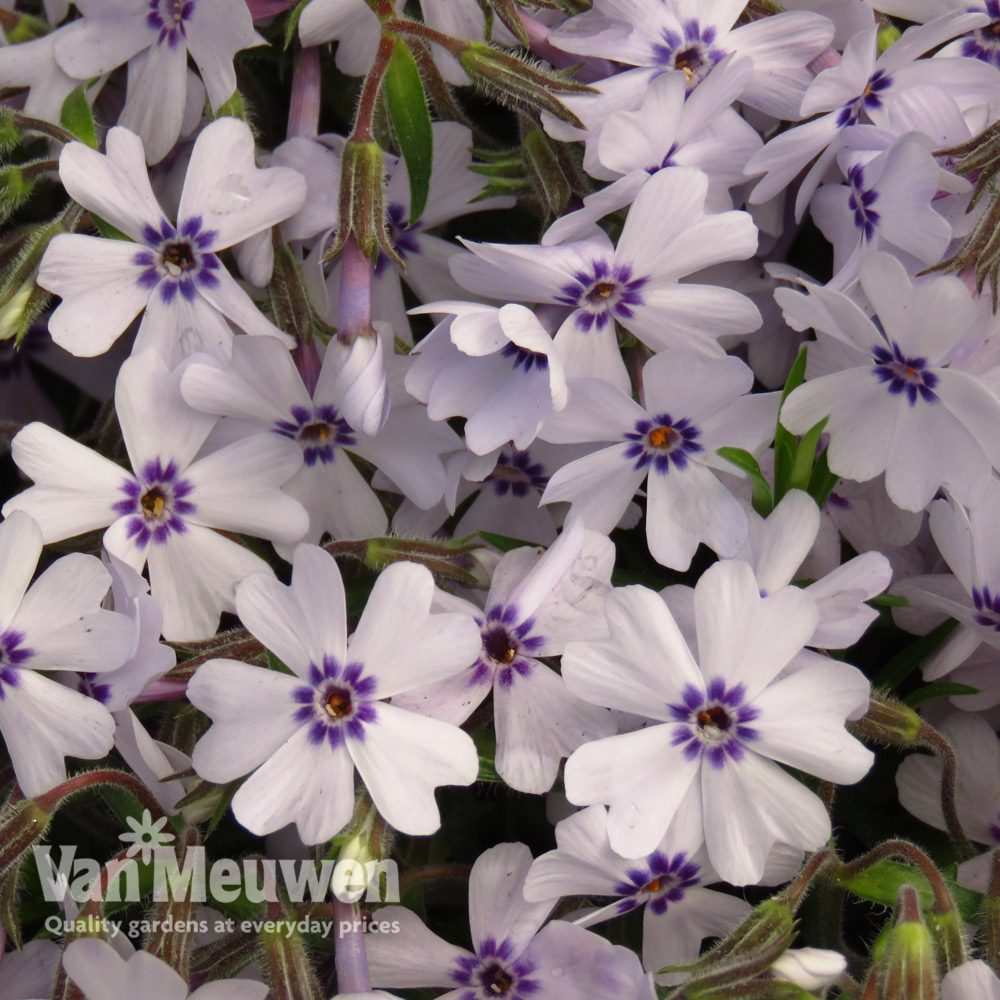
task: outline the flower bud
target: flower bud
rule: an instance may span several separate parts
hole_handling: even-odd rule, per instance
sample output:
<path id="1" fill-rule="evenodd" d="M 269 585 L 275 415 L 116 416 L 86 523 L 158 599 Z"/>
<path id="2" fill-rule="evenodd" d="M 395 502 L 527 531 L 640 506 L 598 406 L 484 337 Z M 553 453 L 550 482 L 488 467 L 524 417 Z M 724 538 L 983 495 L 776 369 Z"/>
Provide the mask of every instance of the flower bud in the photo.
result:
<path id="1" fill-rule="evenodd" d="M 453 541 L 444 539 L 381 537 L 367 540 L 365 559 L 366 566 L 378 572 L 392 563 L 402 561 L 415 562 L 425 566 L 439 578 L 470 588 L 489 589 L 491 575 L 489 567 L 492 562 L 493 553 L 477 541 Z"/>
<path id="2" fill-rule="evenodd" d="M 378 143 L 371 140 L 350 138 L 342 151 L 339 214 L 340 224 L 333 244 L 324 257 L 327 261 L 343 249 L 349 236 L 353 235 L 364 256 L 374 265 L 382 252 L 400 267 L 405 267 L 388 234 L 384 205 L 385 169 L 383 152 Z"/>
<path id="3" fill-rule="evenodd" d="M 937 966 L 933 939 L 923 920 L 918 892 L 912 886 L 904 885 L 898 895 L 892 928 L 886 941 L 883 972 L 878 1000 L 938 1000 Z"/>
<path id="4" fill-rule="evenodd" d="M 777 978 L 789 981 L 808 991 L 817 991 L 835 982 L 846 970 L 846 958 L 837 951 L 808 947 L 787 950 L 771 965 L 771 971 Z"/>
<path id="5" fill-rule="evenodd" d="M 545 212 L 552 217 L 557 217 L 563 213 L 573 191 L 560 151 L 541 129 L 536 128 L 526 133 L 522 140 L 523 160 L 534 191 L 540 201 Z"/>
<path id="6" fill-rule="evenodd" d="M 258 958 L 264 978 L 270 989 L 269 997 L 275 1000 L 321 1000 L 324 996 L 296 926 L 298 920 L 279 902 L 269 902 L 267 908 L 267 922 L 259 937 Z"/>
<path id="7" fill-rule="evenodd" d="M 459 63 L 474 85 L 501 103 L 526 110 L 545 111 L 578 128 L 584 127 L 575 114 L 559 101 L 555 94 L 579 94 L 593 92 L 593 88 L 547 72 L 509 53 L 482 42 L 470 42 L 457 56 Z"/>
<path id="8" fill-rule="evenodd" d="M 299 259 L 287 246 L 275 247 L 273 271 L 268 289 L 275 323 L 279 329 L 291 334 L 299 344 L 308 343 L 318 330 L 327 341 L 335 333 L 315 312 Z"/>
<path id="9" fill-rule="evenodd" d="M 850 724 L 850 728 L 862 738 L 894 746 L 912 746 L 919 745 L 923 721 L 915 711 L 901 702 L 883 695 L 873 692 L 871 696 L 867 713 L 859 720 Z"/>

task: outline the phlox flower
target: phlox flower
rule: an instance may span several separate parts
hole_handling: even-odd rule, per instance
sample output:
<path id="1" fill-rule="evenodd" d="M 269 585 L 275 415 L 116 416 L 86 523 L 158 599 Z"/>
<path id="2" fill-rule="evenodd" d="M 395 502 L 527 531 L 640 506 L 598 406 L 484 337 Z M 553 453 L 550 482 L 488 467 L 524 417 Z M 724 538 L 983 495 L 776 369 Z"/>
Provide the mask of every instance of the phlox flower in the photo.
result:
<path id="1" fill-rule="evenodd" d="M 140 312 L 144 311 L 134 350 L 155 349 L 173 367 L 188 354 L 201 350 L 226 359 L 233 337 L 227 318 L 248 333 L 273 336 L 292 347 L 292 340 L 265 318 L 221 263 L 215 253 L 272 226 L 297 210 L 305 198 L 305 184 L 297 173 L 286 168 L 257 169 L 254 162 L 254 141 L 248 125 L 238 119 L 222 118 L 207 126 L 194 144 L 175 225 L 165 217 L 150 187 L 140 138 L 124 128 L 114 128 L 107 135 L 107 154 L 101 154 L 80 143 L 68 143 L 60 156 L 60 178 L 71 197 L 136 242 L 113 240 L 77 234 L 58 234 L 49 245 L 40 266 L 38 283 L 64 299 L 48 321 L 53 340 L 76 356 L 91 356 L 105 352 Z"/>
<path id="2" fill-rule="evenodd" d="M 372 985 L 391 987 L 434 987 L 448 989 L 439 1000 L 493 1000 L 501 994 L 506 1000 L 605 1000 L 612 997 L 624 1000 L 639 996 L 644 979 L 636 956 L 626 948 L 618 947 L 582 928 L 557 919 L 542 927 L 555 902 L 525 902 L 522 889 L 532 861 L 529 849 L 523 844 L 505 843 L 484 852 L 473 866 L 469 882 L 469 912 L 473 951 L 450 944 L 433 933 L 412 911 L 394 905 L 380 910 L 380 918 L 400 922 L 398 933 L 368 936 L 366 947 Z"/>
<path id="3" fill-rule="evenodd" d="M 3 957 L 3 978 L 0 984 L 0 1000 L 29 1000 L 51 996 L 61 957 L 61 950 L 56 942 L 37 938 L 28 942 L 19 950 L 6 952 Z"/>
<path id="4" fill-rule="evenodd" d="M 126 617 L 99 607 L 112 579 L 96 557 L 75 553 L 57 560 L 29 588 L 42 548 L 42 531 L 28 514 L 15 510 L 0 525 L 0 685 L 0 728 L 23 795 L 32 799 L 66 779 L 65 756 L 95 759 L 103 757 L 111 750 L 114 725 L 110 712 L 98 701 L 65 686 L 37 671 L 70 670 L 95 673 L 116 670 L 129 655 L 133 639 L 131 623 Z"/>
<path id="5" fill-rule="evenodd" d="M 444 784 L 471 784 L 478 772 L 478 756 L 471 738 L 455 726 L 396 706 L 388 700 L 417 686 L 431 684 L 459 672 L 475 657 L 481 641 L 473 620 L 458 614 L 431 614 L 435 588 L 430 571 L 413 563 L 394 563 L 378 577 L 356 630 L 348 637 L 343 583 L 334 558 L 316 546 L 300 545 L 294 552 L 291 586 L 283 586 L 270 574 L 253 573 L 237 587 L 236 610 L 247 628 L 291 670 L 290 674 L 225 659 L 210 660 L 199 668 L 188 687 L 189 700 L 213 719 L 213 725 L 195 746 L 192 765 L 208 781 L 225 784 L 250 773 L 233 798 L 233 815 L 248 830 L 261 836 L 294 822 L 304 843 L 322 843 L 341 831 L 353 814 L 355 766 L 381 816 L 396 829 L 409 834 L 431 834 L 441 825 L 433 790 Z"/>
<path id="6" fill-rule="evenodd" d="M 248 979 L 229 979 L 210 982 L 190 993 L 184 980 L 170 965 L 148 952 L 137 951 L 126 960 L 108 942 L 95 938 L 82 938 L 69 942 L 63 954 L 63 966 L 69 978 L 82 992 L 86 1000 L 133 1000 L 140 996 L 147 1000 L 254 1000 L 264 1000 L 268 991 L 266 984 Z"/>
<path id="7" fill-rule="evenodd" d="M 701 541 L 725 558 L 734 555 L 747 536 L 745 509 L 716 476 L 716 470 L 736 471 L 715 452 L 725 445 L 759 452 L 771 437 L 777 402 L 776 394 L 747 395 L 754 381 L 751 370 L 737 358 L 705 359 L 691 351 L 676 348 L 649 358 L 642 371 L 643 405 L 598 378 L 571 380 L 568 407 L 548 419 L 541 433 L 545 439 L 562 443 L 606 442 L 610 445 L 564 466 L 549 479 L 541 503 L 568 501 L 589 527 L 607 533 L 615 527 L 642 481 L 647 480 L 646 538 L 651 554 L 660 564 L 686 570 Z"/>
<path id="8" fill-rule="evenodd" d="M 665 966 L 690 962 L 697 958 L 704 938 L 726 936 L 752 909 L 745 900 L 704 887 L 721 881 L 710 865 L 704 848 L 701 818 L 695 799 L 688 799 L 653 852 L 642 859 L 624 859 L 612 850 L 607 833 L 608 810 L 595 804 L 558 822 L 555 832 L 557 848 L 535 859 L 525 883 L 525 898 L 530 901 L 554 900 L 562 896 L 615 896 L 615 901 L 581 915 L 575 922 L 588 927 L 643 906 L 643 967 L 654 972 Z M 774 855 L 764 878 L 768 885 L 790 879 L 799 866 L 801 853 L 780 848 Z"/>
<path id="9" fill-rule="evenodd" d="M 521 451 L 533 442 L 545 417 L 563 408 L 568 398 L 562 364 L 549 334 L 531 311 L 514 303 L 499 308 L 462 302 L 436 302 L 413 310 L 419 313 L 450 314 L 415 347 L 416 360 L 406 375 L 406 387 L 416 398 L 428 404 L 428 416 L 437 421 L 456 416 L 467 417 L 464 430 L 468 448 L 482 456 L 510 442 Z"/>
<path id="10" fill-rule="evenodd" d="M 772 594 L 791 584 L 814 544 L 820 529 L 820 511 L 812 498 L 801 490 L 790 490 L 765 519 L 750 509 L 747 514 L 749 525 L 747 540 L 735 557 L 752 565 L 761 596 Z M 888 587 L 892 574 L 888 559 L 879 552 L 871 551 L 854 557 L 803 589 L 816 601 L 819 617 L 818 626 L 806 645 L 819 648 L 846 648 L 857 642 L 878 615 L 878 611 L 865 603 Z"/>
<path id="11" fill-rule="evenodd" d="M 180 385 L 186 401 L 197 410 L 225 418 L 215 431 L 217 441 L 233 442 L 264 432 L 296 443 L 300 449 L 298 469 L 282 489 L 301 503 L 309 513 L 309 528 L 302 540 L 317 543 L 327 531 L 335 539 L 366 538 L 384 534 L 388 520 L 379 498 L 350 459 L 352 454 L 374 464 L 392 480 L 394 486 L 423 510 L 437 504 L 445 489 L 445 474 L 440 455 L 459 447 L 459 438 L 446 424 L 429 421 L 425 409 L 402 390 L 406 359 L 391 357 L 390 372 L 394 401 L 388 420 L 375 435 L 353 427 L 344 412 L 348 390 L 335 351 L 328 347 L 314 388 L 309 392 L 289 352 L 271 338 L 243 338 L 235 343 L 229 366 L 196 362 L 187 367 Z"/>
<path id="12" fill-rule="evenodd" d="M 585 742 L 613 732 L 611 714 L 578 698 L 567 689 L 562 677 L 539 659 L 560 654 L 569 639 L 606 635 L 602 605 L 609 588 L 615 548 L 606 537 L 585 530 L 583 524 L 571 515 L 560 537 L 545 552 L 529 547 L 509 551 L 497 564 L 483 610 L 462 598 L 437 595 L 436 607 L 470 616 L 481 634 L 481 648 L 460 674 L 429 688 L 418 687 L 394 700 L 394 704 L 460 725 L 492 691 L 496 738 L 496 770 L 508 785 L 520 791 L 541 795 L 553 786 L 560 760 Z"/>
<path id="13" fill-rule="evenodd" d="M 218 418 L 194 411 L 182 400 L 179 389 L 180 371 L 169 372 L 155 352 L 144 352 L 125 361 L 117 381 L 115 403 L 131 471 L 43 424 L 33 423 L 19 432 L 12 444 L 13 460 L 36 484 L 7 502 L 2 513 L 25 509 L 40 523 L 46 544 L 108 526 L 103 541 L 108 552 L 140 571 L 148 562 L 151 591 L 163 614 L 163 636 L 169 640 L 200 639 L 214 635 L 222 610 L 232 610 L 234 585 L 248 573 L 267 569 L 267 564 L 243 545 L 211 529 L 235 531 L 290 543 L 303 536 L 308 524 L 304 508 L 278 488 L 294 474 L 302 459 L 298 446 L 279 435 L 256 435 L 199 458 L 198 453 Z"/>
<path id="14" fill-rule="evenodd" d="M 732 51 L 752 59 L 754 73 L 739 97 L 742 102 L 778 118 L 791 119 L 798 117 L 798 103 L 813 77 L 806 65 L 830 44 L 834 25 L 826 18 L 811 12 L 786 12 L 734 27 L 745 5 L 737 0 L 595 0 L 591 9 L 564 22 L 550 37 L 551 44 L 577 54 L 599 56 L 631 65 L 683 72 L 689 90 L 694 90 L 716 64 Z"/>
<path id="15" fill-rule="evenodd" d="M 878 326 L 846 295 L 815 286 L 805 294 L 781 288 L 774 294 L 787 315 L 816 329 L 820 337 L 830 340 L 827 362 L 834 370 L 817 378 L 807 367 L 807 381 L 788 396 L 780 412 L 782 425 L 800 435 L 825 418 L 830 441 L 827 453 L 830 470 L 848 479 L 866 481 L 885 471 L 885 487 L 892 502 L 906 510 L 920 511 L 944 484 L 962 504 L 973 506 L 982 500 L 995 468 L 1000 468 L 1000 440 L 992 429 L 1000 424 L 1000 401 L 975 376 L 948 366 L 949 354 L 975 321 L 976 309 L 963 282 L 951 276 L 938 276 L 914 285 L 897 259 L 883 253 L 872 253 L 860 265 L 860 284 L 879 319 Z"/>
<path id="16" fill-rule="evenodd" d="M 796 218 L 801 218 L 817 186 L 841 148 L 843 129 L 865 121 L 884 125 L 893 102 L 913 87 L 933 87 L 953 97 L 962 109 L 986 103 L 1000 95 L 1000 74 L 992 67 L 965 57 L 919 59 L 923 54 L 962 32 L 984 25 L 987 18 L 982 13 L 954 14 L 906 30 L 900 39 L 878 55 L 876 28 L 860 33 L 848 40 L 840 63 L 819 73 L 806 89 L 799 111 L 802 116 L 817 116 L 772 138 L 746 165 L 747 176 L 766 174 L 750 194 L 750 202 L 766 202 L 784 190 L 802 169 L 814 159 L 799 188 L 795 201 Z"/>
<path id="17" fill-rule="evenodd" d="M 607 640 L 567 644 L 561 665 L 569 688 L 587 700 L 652 721 L 644 728 L 584 745 L 567 760 L 565 774 L 567 798 L 579 805 L 608 804 L 608 835 L 612 849 L 628 858 L 652 853 L 683 802 L 691 797 L 700 801 L 708 857 L 717 874 L 734 885 L 760 881 L 768 855 L 777 841 L 805 850 L 817 850 L 831 834 L 828 813 L 817 796 L 777 765 L 786 764 L 829 781 L 851 784 L 863 778 L 874 756 L 844 730 L 844 721 L 868 695 L 868 681 L 854 666 L 817 657 L 790 672 L 785 669 L 814 632 L 819 618 L 813 599 L 794 587 L 763 598 L 749 565 L 736 560 L 719 562 L 703 574 L 694 591 L 697 661 L 661 597 L 642 586 L 614 590 L 605 604 L 610 634 Z"/>
<path id="18" fill-rule="evenodd" d="M 987 963 L 981 960 L 971 960 L 953 968 L 943 978 L 941 984 L 941 1000 L 1000 1000 L 1000 980 Z"/>
<path id="19" fill-rule="evenodd" d="M 126 100 L 117 124 L 136 133 L 142 141 L 148 162 L 157 163 L 171 150 L 180 132 L 187 99 L 189 52 L 199 69 L 211 107 L 215 112 L 237 90 L 233 59 L 237 51 L 265 43 L 253 28 L 251 16 L 243 0 L 153 0 L 139 4 L 133 0 L 78 0 L 77 5 L 83 15 L 83 26 L 71 35 L 62 35 L 55 44 L 55 58 L 64 72 L 77 79 L 87 79 L 104 74 L 127 62 L 129 67 Z"/>
<path id="20" fill-rule="evenodd" d="M 699 169 L 681 167 L 657 172 L 638 192 L 616 247 L 603 232 L 597 231 L 584 240 L 550 246 L 462 242 L 472 252 L 450 259 L 451 272 L 464 287 L 495 300 L 553 304 L 569 310 L 553 340 L 568 376 L 599 377 L 624 390 L 628 388 L 628 376 L 619 351 L 616 324 L 621 325 L 654 350 L 677 346 L 690 347 L 711 358 L 723 355 L 719 336 L 748 333 L 760 326 L 760 314 L 748 298 L 728 288 L 679 280 L 697 271 L 723 261 L 749 258 L 757 248 L 757 231 L 748 214 L 741 212 L 706 213 L 708 178 Z"/>

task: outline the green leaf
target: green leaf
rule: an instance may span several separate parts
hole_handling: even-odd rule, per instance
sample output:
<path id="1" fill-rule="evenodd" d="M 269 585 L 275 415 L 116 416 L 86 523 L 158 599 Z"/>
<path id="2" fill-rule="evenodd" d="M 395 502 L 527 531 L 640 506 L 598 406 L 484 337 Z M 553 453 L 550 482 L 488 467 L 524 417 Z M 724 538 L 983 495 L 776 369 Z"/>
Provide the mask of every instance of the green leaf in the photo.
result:
<path id="1" fill-rule="evenodd" d="M 932 699 L 961 695 L 972 695 L 980 693 L 980 689 L 956 682 L 937 682 L 918 688 L 903 699 L 904 704 L 912 708 L 916 707 Z"/>
<path id="2" fill-rule="evenodd" d="M 489 544 L 503 552 L 507 552 L 520 547 L 533 547 L 535 543 L 521 539 L 511 537 L 486 531 L 480 531 L 476 533 L 477 535 Z"/>
<path id="3" fill-rule="evenodd" d="M 816 457 L 816 450 L 820 436 L 828 421 L 828 417 L 823 419 L 815 425 L 803 436 L 796 450 L 789 475 L 788 489 L 797 489 L 807 491 L 811 480 L 811 476 Z"/>
<path id="4" fill-rule="evenodd" d="M 808 487 L 808 491 L 820 508 L 824 506 L 833 490 L 839 481 L 840 477 L 830 471 L 827 460 L 828 449 L 824 449 L 817 459 L 812 471 Z"/>
<path id="5" fill-rule="evenodd" d="M 103 237 L 130 242 L 130 238 L 119 230 L 96 215 L 91 212 L 91 217 L 96 227 Z"/>
<path id="6" fill-rule="evenodd" d="M 420 217 L 426 204 L 431 176 L 433 141 L 431 121 L 423 85 L 415 59 L 404 41 L 397 38 L 384 78 L 384 88 L 394 131 L 406 164 L 410 187 L 410 224 L 415 223 Z"/>
<path id="7" fill-rule="evenodd" d="M 838 873 L 835 877 L 837 882 L 859 897 L 888 907 L 894 906 L 900 886 L 908 884 L 915 887 L 920 897 L 922 908 L 929 909 L 933 902 L 933 891 L 925 875 L 910 864 L 883 859 L 852 878 L 844 878 Z M 946 874 L 942 873 L 962 918 L 967 922 L 975 922 L 982 902 L 982 894 L 955 884 Z"/>
<path id="8" fill-rule="evenodd" d="M 227 101 L 222 104 L 213 115 L 215 119 L 227 117 L 232 117 L 244 120 L 246 119 L 246 114 L 244 102 L 240 92 L 237 88 Z"/>
<path id="9" fill-rule="evenodd" d="M 788 482 L 798 445 L 797 438 L 784 428 L 780 421 L 780 409 L 788 395 L 804 381 L 806 363 L 807 345 L 803 344 L 789 373 L 782 391 L 774 443 L 775 453 L 774 494 L 776 500 L 781 500 L 788 488 Z"/>
<path id="10" fill-rule="evenodd" d="M 70 93 L 63 103 L 60 114 L 60 124 L 78 139 L 92 148 L 97 148 L 96 132 L 92 110 L 86 96 L 84 85 L 81 84 Z"/>
<path id="11" fill-rule="evenodd" d="M 877 689 L 891 689 L 896 687 L 926 659 L 932 652 L 938 648 L 958 625 L 956 619 L 949 619 L 924 636 L 912 643 L 891 659 L 874 677 L 873 686 Z"/>
<path id="12" fill-rule="evenodd" d="M 479 769 L 477 780 L 487 782 L 497 783 L 503 780 L 495 770 L 496 742 L 492 729 L 487 728 L 478 730 L 472 734 L 479 756 Z"/>
<path id="13" fill-rule="evenodd" d="M 866 603 L 875 607 L 906 607 L 911 606 L 911 602 L 904 596 L 893 594 L 882 594 L 869 599 Z"/>
<path id="14" fill-rule="evenodd" d="M 274 654 L 269 650 L 265 648 L 265 652 L 268 668 L 271 670 L 295 676 L 294 672 L 282 661 Z"/>
<path id="15" fill-rule="evenodd" d="M 309 0 L 301 0 L 291 12 L 285 26 L 284 49 L 286 52 L 295 38 L 297 33 L 297 28 L 301 15 Z"/>
<path id="16" fill-rule="evenodd" d="M 717 454 L 724 459 L 747 473 L 750 479 L 752 487 L 752 505 L 757 513 L 766 518 L 773 508 L 774 499 L 770 486 L 764 476 L 756 459 L 747 450 L 731 447 L 717 448 Z"/>

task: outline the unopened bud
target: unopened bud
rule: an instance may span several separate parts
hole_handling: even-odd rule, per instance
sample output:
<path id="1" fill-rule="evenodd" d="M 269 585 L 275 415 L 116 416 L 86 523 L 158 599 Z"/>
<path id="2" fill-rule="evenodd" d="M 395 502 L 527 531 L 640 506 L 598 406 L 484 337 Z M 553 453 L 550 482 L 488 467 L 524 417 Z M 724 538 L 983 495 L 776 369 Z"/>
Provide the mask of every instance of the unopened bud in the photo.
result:
<path id="1" fill-rule="evenodd" d="M 267 922 L 259 938 L 258 957 L 264 979 L 270 989 L 269 997 L 275 1000 L 321 1000 L 324 996 L 298 930 L 298 920 L 279 902 L 269 902 L 267 909 Z"/>
<path id="2" fill-rule="evenodd" d="M 0 222 L 4 221 L 25 204 L 34 189 L 34 179 L 19 165 L 8 165 L 0 168 Z"/>
<path id="3" fill-rule="evenodd" d="M 558 99 L 557 94 L 580 94 L 593 92 L 593 88 L 550 73 L 509 53 L 482 42 L 470 42 L 456 57 L 473 84 L 500 102 L 521 109 L 547 112 L 578 128 L 583 128 L 582 122 Z"/>
<path id="4" fill-rule="evenodd" d="M 527 133 L 522 139 L 523 161 L 535 192 L 547 214 L 553 217 L 558 217 L 563 213 L 572 194 L 572 187 L 566 172 L 563 160 L 555 146 L 542 130 L 536 128 Z"/>
<path id="5" fill-rule="evenodd" d="M 912 886 L 903 886 L 899 892 L 892 927 L 886 942 L 883 971 L 878 1000 L 938 1000 L 936 957 L 933 939 L 923 920 L 919 895 Z"/>
<path id="6" fill-rule="evenodd" d="M 845 956 L 833 950 L 808 947 L 787 950 L 772 964 L 771 971 L 777 978 L 789 981 L 808 991 L 817 991 L 833 983 L 845 972 L 847 964 Z"/>
<path id="7" fill-rule="evenodd" d="M 935 907 L 928 915 L 927 922 L 936 946 L 939 974 L 943 975 L 952 969 L 964 963 L 967 958 L 964 926 L 961 916 L 954 907 L 944 912 L 938 912 Z"/>
<path id="8" fill-rule="evenodd" d="M 850 727 L 862 738 L 894 746 L 914 746 L 922 743 L 920 739 L 923 721 L 915 711 L 901 702 L 883 695 L 873 692 L 870 698 L 868 711 L 860 720 L 850 723 Z"/>
<path id="9" fill-rule="evenodd" d="M 18 12 L 5 10 L 0 10 L 0 25 L 7 42 L 11 46 L 43 37 L 49 32 L 49 28 L 45 21 L 36 17 Z"/>
<path id="10" fill-rule="evenodd" d="M 379 572 L 393 562 L 406 561 L 415 562 L 425 566 L 439 578 L 471 588 L 488 590 L 492 576 L 489 569 L 493 554 L 479 542 L 467 542 L 433 539 L 382 537 L 367 540 L 364 562 L 370 568 Z"/>
<path id="11" fill-rule="evenodd" d="M 292 335 L 300 345 L 311 340 L 317 331 L 327 340 L 335 333 L 315 312 L 299 258 L 286 246 L 275 247 L 272 277 L 268 288 L 275 324 L 282 330 Z"/>
<path id="12" fill-rule="evenodd" d="M 901 37 L 901 31 L 896 25 L 889 23 L 881 27 L 877 33 L 877 51 L 880 56 L 883 53 L 894 43 Z"/>
<path id="13" fill-rule="evenodd" d="M 382 252 L 402 268 L 404 265 L 390 239 L 386 224 L 384 204 L 385 174 L 384 156 L 381 147 L 375 141 L 351 138 L 345 145 L 342 153 L 339 213 L 340 224 L 333 244 L 324 257 L 327 261 L 342 250 L 349 236 L 353 235 L 364 256 L 374 265 Z"/>

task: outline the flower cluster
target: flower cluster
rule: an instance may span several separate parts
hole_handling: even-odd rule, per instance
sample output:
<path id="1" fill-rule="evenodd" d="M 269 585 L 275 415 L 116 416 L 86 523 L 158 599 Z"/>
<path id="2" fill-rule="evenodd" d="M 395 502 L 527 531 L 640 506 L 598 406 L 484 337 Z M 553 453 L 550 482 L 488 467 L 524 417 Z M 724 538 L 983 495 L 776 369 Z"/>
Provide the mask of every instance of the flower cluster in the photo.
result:
<path id="1" fill-rule="evenodd" d="M 77 0 L 0 11 L 1 216 L 16 221 L 0 244 L 0 431 L 11 444 L 0 527 L 0 759 L 0 999 L 217 996 L 256 998 L 388 997 L 374 988 L 440 988 L 450 1000 L 606 1000 L 837 995 L 904 998 L 1000 995 L 962 926 L 980 920 L 994 961 L 1000 869 L 1000 841 L 1000 561 L 1000 248 L 1000 5 L 954 0 L 595 0 L 308 0 Z M 21 907 L 26 864 L 61 808 L 102 832 L 80 790 L 105 787 L 124 823 L 153 808 L 180 864 L 220 827 L 266 883 L 279 852 L 360 868 L 391 852 L 411 867 L 401 905 L 363 912 L 382 884 L 368 870 L 358 895 L 333 902 L 335 962 L 292 895 L 212 888 L 211 906 L 262 919 L 212 940 L 184 928 L 192 903 L 135 880 L 152 919 L 140 951 L 108 931 L 121 857 L 99 863 L 77 900 L 64 868 L 61 918 L 97 918 L 97 930 L 66 932 L 61 949 L 38 935 L 38 908 Z M 870 960 L 790 943 L 809 887 L 829 906 L 846 892 L 895 912 Z M 437 934 L 434 886 L 467 876 L 471 950 Z M 858 817 L 897 793 L 911 832 L 946 831 L 927 854 L 883 817 L 869 826 Z M 932 750 L 894 767 L 885 747 Z M 618 945 L 591 928 L 618 920 Z"/>

